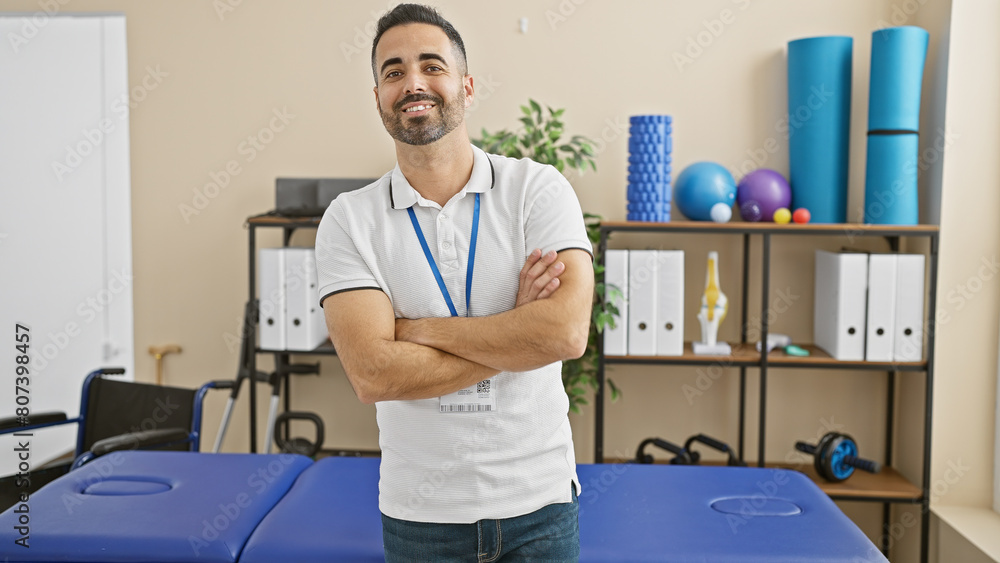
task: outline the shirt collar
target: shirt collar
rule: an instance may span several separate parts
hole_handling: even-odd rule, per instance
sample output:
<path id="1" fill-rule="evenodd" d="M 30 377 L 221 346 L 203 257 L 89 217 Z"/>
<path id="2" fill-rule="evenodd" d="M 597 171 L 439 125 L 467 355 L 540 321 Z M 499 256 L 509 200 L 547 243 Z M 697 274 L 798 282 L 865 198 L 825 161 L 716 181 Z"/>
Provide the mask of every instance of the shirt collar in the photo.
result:
<path id="1" fill-rule="evenodd" d="M 472 145 L 474 160 L 472 173 L 468 182 L 459 193 L 484 193 L 492 189 L 495 184 L 495 174 L 491 160 L 484 151 Z M 410 184 L 401 171 L 398 162 L 391 174 L 390 183 L 390 202 L 392 209 L 405 209 L 411 207 L 418 202 L 419 194 Z"/>

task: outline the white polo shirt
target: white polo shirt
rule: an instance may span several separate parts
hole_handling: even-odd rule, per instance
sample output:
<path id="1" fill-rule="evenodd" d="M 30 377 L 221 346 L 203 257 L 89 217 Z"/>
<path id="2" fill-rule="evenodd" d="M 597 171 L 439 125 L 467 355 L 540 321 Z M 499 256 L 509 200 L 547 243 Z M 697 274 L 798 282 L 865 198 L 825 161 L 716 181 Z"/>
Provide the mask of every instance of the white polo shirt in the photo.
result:
<path id="1" fill-rule="evenodd" d="M 570 184 L 554 167 L 489 154 L 475 147 L 472 176 L 466 186 L 443 206 L 419 196 L 397 167 L 368 187 L 340 195 L 328 208 L 318 229 L 316 245 L 320 301 L 335 293 L 366 288 L 381 289 L 389 298 L 397 318 L 450 317 L 450 312 L 421 247 L 407 210 L 412 207 L 459 316 L 467 314 L 466 273 L 476 192 L 480 195 L 481 207 L 471 295 L 471 316 L 489 316 L 515 308 L 520 271 L 529 253 L 537 247 L 543 251 L 579 248 L 592 253 L 578 200 Z M 527 372 L 502 372 L 495 377 L 496 411 L 439 413 L 439 399 L 377 402 L 376 407 L 382 452 L 379 509 L 389 517 L 420 522 L 465 523 L 524 515 L 547 505 L 571 501 L 570 482 L 579 487 L 568 415 L 568 400 L 561 381 L 561 361 Z"/>

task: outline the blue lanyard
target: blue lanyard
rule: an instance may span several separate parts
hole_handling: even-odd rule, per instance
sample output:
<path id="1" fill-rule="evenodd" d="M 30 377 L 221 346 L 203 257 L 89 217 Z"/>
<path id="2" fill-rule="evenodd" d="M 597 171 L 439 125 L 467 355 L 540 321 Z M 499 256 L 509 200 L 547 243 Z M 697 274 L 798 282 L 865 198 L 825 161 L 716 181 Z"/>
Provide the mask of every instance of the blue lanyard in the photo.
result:
<path id="1" fill-rule="evenodd" d="M 426 258 L 443 296 L 448 306 L 452 316 L 459 316 L 450 295 L 432 255 L 412 207 L 407 209 L 412 224 Z M 466 287 L 466 302 L 467 316 L 470 316 L 471 306 L 471 293 L 477 240 L 480 211 L 480 193 L 475 193 L 475 201 L 469 255 L 467 268 Z"/>

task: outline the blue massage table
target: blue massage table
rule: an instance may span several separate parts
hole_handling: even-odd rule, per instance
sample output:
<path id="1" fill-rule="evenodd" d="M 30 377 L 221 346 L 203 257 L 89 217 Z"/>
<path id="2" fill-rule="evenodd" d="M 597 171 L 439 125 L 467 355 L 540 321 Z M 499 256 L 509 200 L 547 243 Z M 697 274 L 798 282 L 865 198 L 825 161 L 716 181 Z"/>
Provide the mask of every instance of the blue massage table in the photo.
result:
<path id="1" fill-rule="evenodd" d="M 28 549 L 13 543 L 22 536 L 16 506 L 0 515 L 0 557 L 12 562 L 184 562 L 294 563 L 382 561 L 381 526 L 377 504 L 378 458 L 328 458 L 315 462 L 298 455 L 215 454 L 148 452 L 118 452 L 98 459 L 46 485 L 29 498 Z M 880 552 L 816 485 L 797 472 L 773 469 L 652 465 L 578 465 L 583 491 L 580 496 L 581 561 L 744 562 L 887 562 Z"/>

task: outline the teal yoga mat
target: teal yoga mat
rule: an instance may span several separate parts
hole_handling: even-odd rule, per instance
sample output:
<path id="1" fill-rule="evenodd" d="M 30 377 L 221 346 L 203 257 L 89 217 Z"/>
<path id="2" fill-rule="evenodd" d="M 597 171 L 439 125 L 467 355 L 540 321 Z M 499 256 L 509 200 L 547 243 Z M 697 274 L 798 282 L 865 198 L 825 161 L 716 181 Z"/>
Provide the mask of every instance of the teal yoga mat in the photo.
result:
<path id="1" fill-rule="evenodd" d="M 915 133 L 902 135 L 872 135 L 868 137 L 866 177 L 865 210 L 865 223 L 874 224 L 915 225 L 918 221 L 917 176 L 918 166 L 917 159 L 919 138 Z"/>
<path id="2" fill-rule="evenodd" d="M 814 223 L 846 223 L 847 213 L 851 78 L 853 40 L 849 37 L 827 36 L 800 39 L 788 42 L 788 93 L 789 107 L 788 126 L 790 161 L 790 180 L 793 208 L 807 208 Z"/>
<path id="3" fill-rule="evenodd" d="M 865 190 L 864 222 L 874 224 L 913 225 L 919 222 L 917 182 L 919 140 L 918 136 L 921 87 L 929 37 L 926 31 L 917 27 L 905 26 L 876 30 L 872 36 L 872 46 Z"/>

